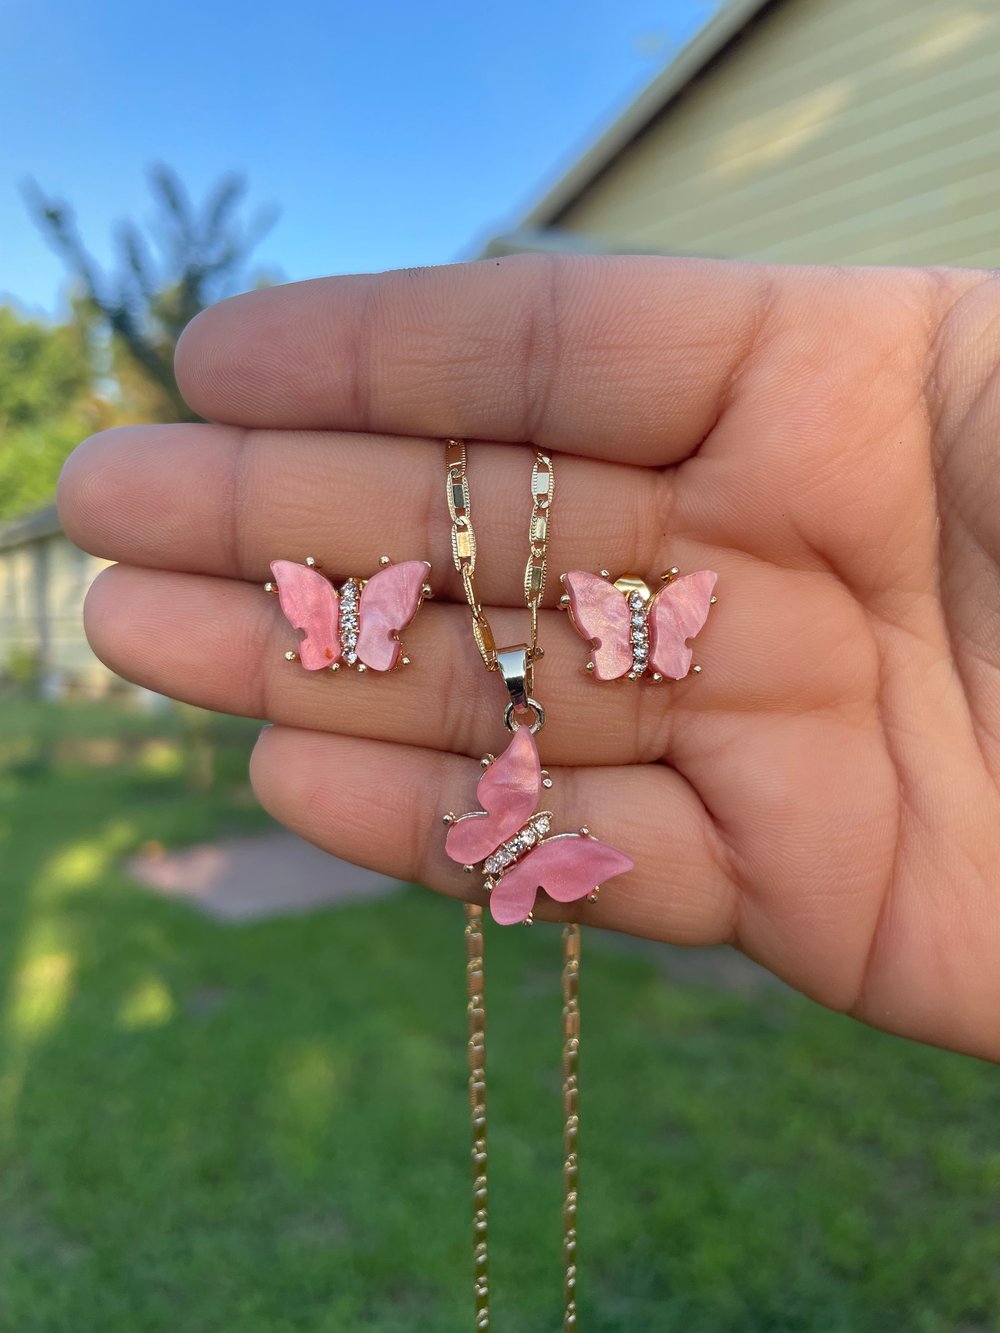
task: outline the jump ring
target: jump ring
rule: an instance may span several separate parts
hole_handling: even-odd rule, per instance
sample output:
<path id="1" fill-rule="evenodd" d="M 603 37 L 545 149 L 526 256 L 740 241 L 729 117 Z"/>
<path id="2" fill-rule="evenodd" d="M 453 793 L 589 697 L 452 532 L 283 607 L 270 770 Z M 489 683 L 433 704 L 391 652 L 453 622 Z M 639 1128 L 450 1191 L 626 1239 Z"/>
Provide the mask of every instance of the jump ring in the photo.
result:
<path id="1" fill-rule="evenodd" d="M 512 733 L 521 725 L 528 725 L 530 732 L 535 735 L 545 724 L 545 712 L 542 706 L 529 695 L 526 701 L 526 707 L 531 709 L 534 714 L 534 720 L 530 723 L 520 723 L 515 718 L 515 706 L 513 702 L 509 703 L 505 709 L 503 721 L 507 730 Z"/>

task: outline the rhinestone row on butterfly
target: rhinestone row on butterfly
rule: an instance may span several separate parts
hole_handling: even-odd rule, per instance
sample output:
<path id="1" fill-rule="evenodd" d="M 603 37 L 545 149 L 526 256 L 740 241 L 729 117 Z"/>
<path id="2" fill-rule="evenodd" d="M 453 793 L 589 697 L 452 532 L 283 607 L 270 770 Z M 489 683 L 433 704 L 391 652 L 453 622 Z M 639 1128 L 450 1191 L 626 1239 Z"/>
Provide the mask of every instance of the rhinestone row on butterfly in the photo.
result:
<path id="1" fill-rule="evenodd" d="M 646 671 L 648 664 L 649 636 L 648 619 L 644 601 L 639 592 L 633 592 L 629 597 L 628 601 L 630 612 L 630 643 L 633 657 L 631 670 L 637 677 Z"/>
<path id="2" fill-rule="evenodd" d="M 356 649 L 358 634 L 358 601 L 360 589 L 356 580 L 349 580 L 343 587 L 340 594 L 340 637 L 344 660 L 349 666 L 354 666 L 358 661 Z"/>
<path id="3" fill-rule="evenodd" d="M 542 812 L 537 815 L 516 835 L 500 846 L 484 863 L 484 871 L 490 875 L 497 875 L 511 865 L 525 852 L 546 836 L 551 826 L 551 816 L 549 812 Z"/>

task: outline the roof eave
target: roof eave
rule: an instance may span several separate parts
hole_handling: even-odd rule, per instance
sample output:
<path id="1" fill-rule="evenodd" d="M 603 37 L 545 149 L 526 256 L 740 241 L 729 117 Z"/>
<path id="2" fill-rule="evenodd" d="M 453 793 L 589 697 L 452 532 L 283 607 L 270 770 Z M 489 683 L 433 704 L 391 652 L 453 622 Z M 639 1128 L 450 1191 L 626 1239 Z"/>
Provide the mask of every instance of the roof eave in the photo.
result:
<path id="1" fill-rule="evenodd" d="M 0 550 L 8 549 L 61 532 L 61 527 L 55 503 L 42 508 L 0 526 Z"/>
<path id="2" fill-rule="evenodd" d="M 622 151 L 697 75 L 714 58 L 773 0 L 729 0 L 612 124 L 573 165 L 516 227 L 517 232 L 541 231 L 551 227 L 567 209 Z"/>

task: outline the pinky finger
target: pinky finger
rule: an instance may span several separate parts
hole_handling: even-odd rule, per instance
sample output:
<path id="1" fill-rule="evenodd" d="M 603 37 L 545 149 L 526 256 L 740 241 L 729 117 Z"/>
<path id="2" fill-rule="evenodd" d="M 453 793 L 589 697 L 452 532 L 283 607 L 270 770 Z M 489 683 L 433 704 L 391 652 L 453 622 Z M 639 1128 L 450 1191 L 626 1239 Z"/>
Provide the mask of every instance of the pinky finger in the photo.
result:
<path id="1" fill-rule="evenodd" d="M 474 794 L 480 771 L 468 758 L 411 746 L 275 726 L 262 732 L 251 761 L 251 779 L 260 804 L 287 827 L 332 854 L 402 880 L 418 881 L 446 895 L 472 901 L 486 901 L 478 881 L 445 856 L 443 814 L 478 809 Z M 549 920 L 574 919 L 644 937 L 691 945 L 729 942 L 735 917 L 736 888 L 718 851 L 714 827 L 696 793 L 677 773 L 658 765 L 614 768 L 552 769 L 553 789 L 544 796 L 559 829 L 569 831 L 586 823 L 598 837 L 634 857 L 636 868 L 612 882 L 596 902 L 564 906 L 539 897 L 534 915 Z"/>

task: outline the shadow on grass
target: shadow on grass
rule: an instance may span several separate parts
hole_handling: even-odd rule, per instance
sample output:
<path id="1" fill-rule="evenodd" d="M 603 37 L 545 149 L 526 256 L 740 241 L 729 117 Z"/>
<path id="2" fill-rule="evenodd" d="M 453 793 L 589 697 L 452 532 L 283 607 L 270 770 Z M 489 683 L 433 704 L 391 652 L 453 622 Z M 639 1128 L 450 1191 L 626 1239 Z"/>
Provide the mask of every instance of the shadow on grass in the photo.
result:
<path id="1" fill-rule="evenodd" d="M 149 839 L 173 846 L 261 825 L 244 787 L 250 730 L 228 723 L 215 752 L 215 782 L 192 789 L 176 721 L 38 707 L 0 716 L 2 900 L 0 904 L 0 1328 L 26 1333 L 447 1332 L 470 1327 L 462 922 L 459 908 L 421 891 L 305 917 L 230 928 L 137 890 L 118 870 L 124 856 Z M 1000 1090 L 991 1067 L 874 1034 L 779 990 L 749 996 L 664 981 L 651 960 L 623 953 L 592 933 L 585 940 L 581 1327 L 599 1333 L 641 1330 L 953 1331 L 992 1328 L 997 1309 Z M 559 1326 L 560 1148 L 558 932 L 544 928 L 488 935 L 495 1325 L 528 1331 Z M 88 744 L 103 738 L 124 748 L 106 764 Z"/>

